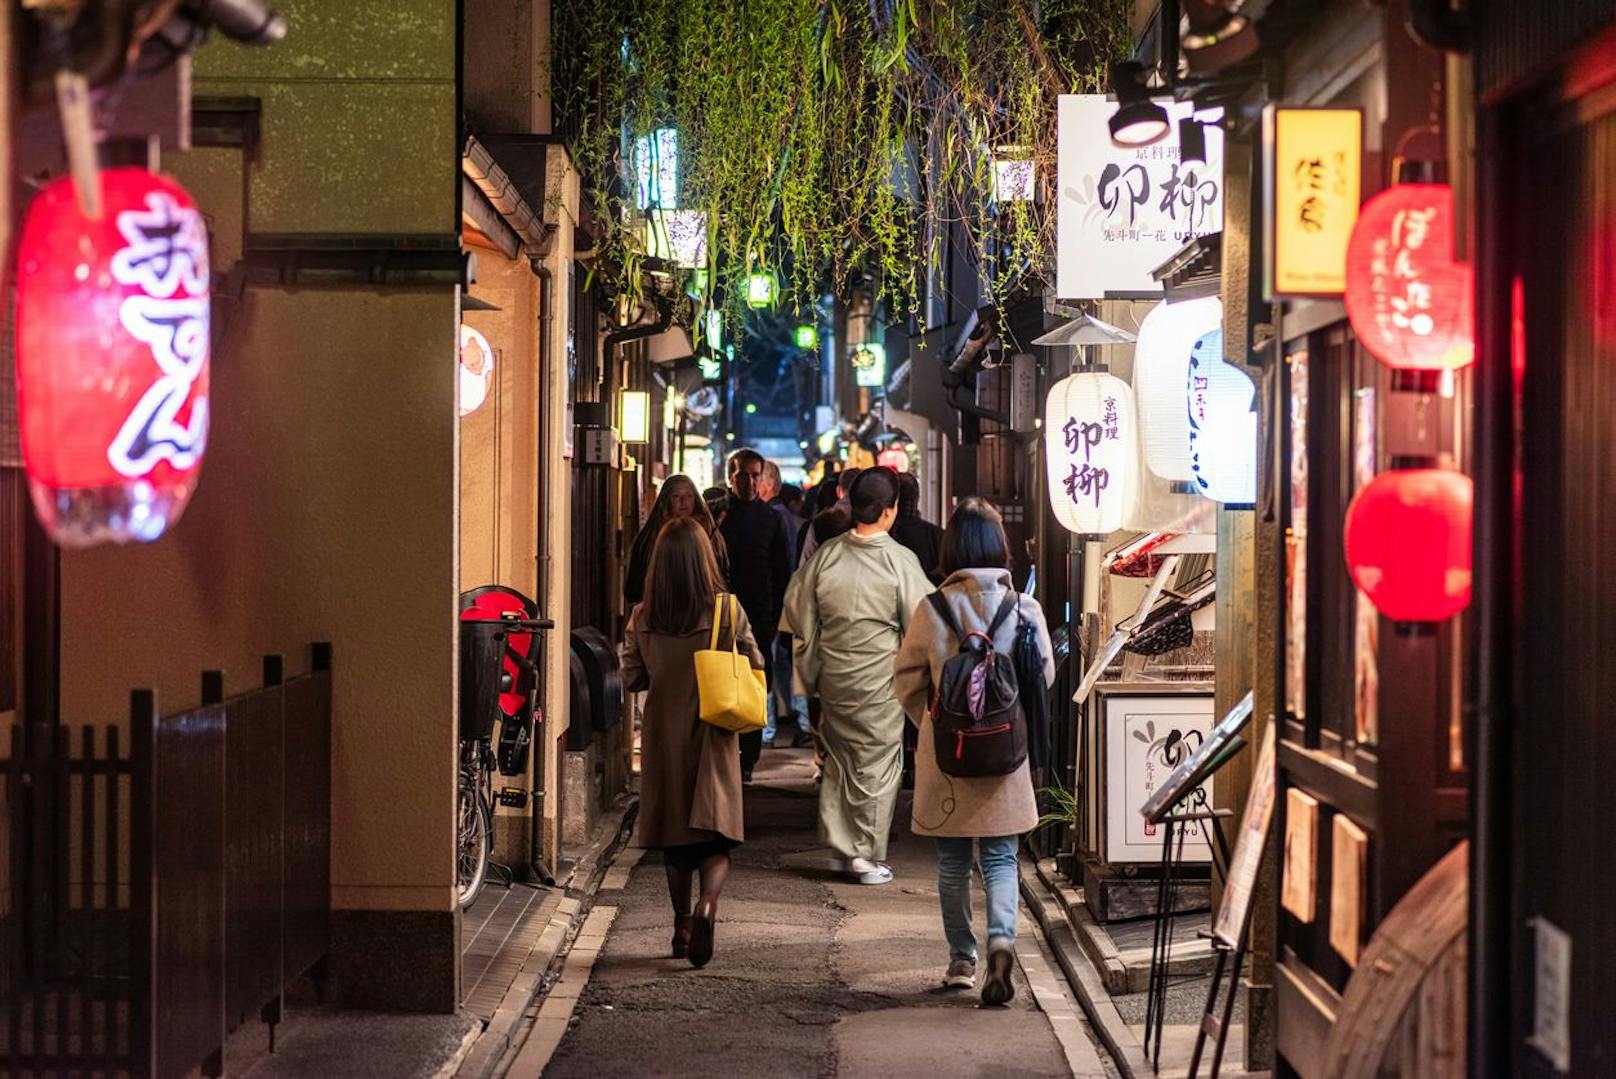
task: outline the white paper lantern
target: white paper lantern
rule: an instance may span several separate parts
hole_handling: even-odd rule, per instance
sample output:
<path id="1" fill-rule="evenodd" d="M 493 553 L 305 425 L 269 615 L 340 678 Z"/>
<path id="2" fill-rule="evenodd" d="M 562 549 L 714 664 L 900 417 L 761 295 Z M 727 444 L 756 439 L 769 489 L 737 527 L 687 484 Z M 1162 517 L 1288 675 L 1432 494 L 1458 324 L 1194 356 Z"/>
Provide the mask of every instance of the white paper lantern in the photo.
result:
<path id="1" fill-rule="evenodd" d="M 1198 492 L 1220 503 L 1250 505 L 1256 500 L 1257 418 L 1252 406 L 1256 387 L 1249 375 L 1223 360 L 1223 337 L 1221 329 L 1203 336 L 1192 351 L 1187 378 L 1189 432 L 1187 442 L 1195 484 Z"/>
<path id="2" fill-rule="evenodd" d="M 1134 389 L 1139 411 L 1140 434 L 1146 465 L 1152 473 L 1166 480 L 1189 482 L 1194 479 L 1188 451 L 1189 426 L 1184 392 L 1191 351 L 1198 340 L 1221 325 L 1222 305 L 1218 296 L 1159 305 L 1145 317 L 1139 331 L 1134 360 Z"/>
<path id="3" fill-rule="evenodd" d="M 1103 536 L 1122 527 L 1124 516 L 1133 499 L 1138 457 L 1137 428 L 1133 392 L 1127 384 L 1107 373 L 1081 372 L 1058 382 L 1048 394 L 1043 425 L 1049 496 L 1058 521 L 1072 533 Z"/>

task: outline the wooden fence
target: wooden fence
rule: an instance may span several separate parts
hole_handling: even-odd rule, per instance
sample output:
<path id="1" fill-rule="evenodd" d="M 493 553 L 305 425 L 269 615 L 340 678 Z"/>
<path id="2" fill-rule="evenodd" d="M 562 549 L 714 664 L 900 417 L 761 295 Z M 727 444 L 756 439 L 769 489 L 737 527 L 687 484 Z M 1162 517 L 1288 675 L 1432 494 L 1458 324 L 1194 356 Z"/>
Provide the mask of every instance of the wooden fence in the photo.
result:
<path id="1" fill-rule="evenodd" d="M 221 1074 L 225 1034 L 255 1014 L 272 1025 L 280 1020 L 284 985 L 320 968 L 326 953 L 329 919 L 331 649 L 316 644 L 310 674 L 285 681 L 280 656 L 266 657 L 264 688 L 226 700 L 219 672 L 204 673 L 202 706 L 162 718 L 152 691 L 134 691 L 127 731 L 116 726 L 13 728 L 0 760 L 0 873 L 0 1074 L 23 1076 L 81 1071 L 147 1077 Z"/>

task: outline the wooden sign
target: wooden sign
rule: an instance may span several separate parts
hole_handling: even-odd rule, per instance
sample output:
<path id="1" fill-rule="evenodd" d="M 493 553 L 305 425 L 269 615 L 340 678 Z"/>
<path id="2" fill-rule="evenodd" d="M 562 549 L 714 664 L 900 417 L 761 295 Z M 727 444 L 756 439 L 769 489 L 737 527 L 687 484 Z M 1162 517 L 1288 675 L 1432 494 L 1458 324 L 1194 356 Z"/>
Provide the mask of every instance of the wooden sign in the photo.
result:
<path id="1" fill-rule="evenodd" d="M 1212 931 L 1214 937 L 1230 948 L 1238 947 L 1245 930 L 1252 902 L 1255 885 L 1271 822 L 1276 789 L 1275 742 L 1275 724 L 1270 722 L 1265 731 L 1250 791 L 1229 868 L 1229 873 Z"/>
<path id="2" fill-rule="evenodd" d="M 1331 945 L 1349 965 L 1356 966 L 1359 959 L 1362 933 L 1363 880 L 1367 857 L 1368 837 L 1365 831 L 1344 814 L 1337 814 L 1333 821 L 1329 940 Z"/>
<path id="3" fill-rule="evenodd" d="M 1311 924 L 1316 913 L 1316 857 L 1318 800 L 1299 789 L 1292 788 L 1287 791 L 1287 801 L 1282 866 L 1282 906 L 1300 921 Z"/>
<path id="4" fill-rule="evenodd" d="M 1288 107 L 1271 104 L 1264 111 L 1264 155 L 1268 242 L 1264 244 L 1266 296 L 1339 296 L 1345 291 L 1347 249 L 1358 215 L 1361 193 L 1363 118 L 1361 109 Z"/>

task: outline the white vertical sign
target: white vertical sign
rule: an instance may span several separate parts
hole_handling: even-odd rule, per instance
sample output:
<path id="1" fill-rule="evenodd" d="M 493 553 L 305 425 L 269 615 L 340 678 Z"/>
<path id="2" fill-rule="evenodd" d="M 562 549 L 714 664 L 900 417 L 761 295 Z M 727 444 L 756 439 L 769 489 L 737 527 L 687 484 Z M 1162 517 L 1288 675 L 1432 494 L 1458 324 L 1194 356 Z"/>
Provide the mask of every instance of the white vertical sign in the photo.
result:
<path id="1" fill-rule="evenodd" d="M 1190 102 L 1161 101 L 1170 121 L 1169 134 L 1157 143 L 1141 147 L 1119 147 L 1111 143 L 1108 122 L 1118 105 L 1104 95 L 1061 95 L 1058 105 L 1056 292 L 1063 299 L 1102 298 L 1108 295 L 1160 295 L 1161 288 L 1150 274 L 1192 239 L 1222 231 L 1224 141 L 1221 108 L 1196 111 Z M 1193 115 L 1204 123 L 1206 162 L 1181 160 L 1178 122 Z"/>

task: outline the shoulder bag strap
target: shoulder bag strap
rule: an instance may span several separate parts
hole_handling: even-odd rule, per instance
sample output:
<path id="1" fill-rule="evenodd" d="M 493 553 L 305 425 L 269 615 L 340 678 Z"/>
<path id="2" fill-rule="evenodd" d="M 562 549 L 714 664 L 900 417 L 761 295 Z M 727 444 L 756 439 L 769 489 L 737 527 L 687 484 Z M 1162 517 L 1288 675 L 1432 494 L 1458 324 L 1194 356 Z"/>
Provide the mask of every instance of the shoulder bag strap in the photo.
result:
<path id="1" fill-rule="evenodd" d="M 1011 613 L 1017 612 L 1019 608 L 1018 595 L 1013 588 L 1007 591 L 1004 599 L 991 623 L 984 633 L 990 643 L 990 648 L 998 630 Z"/>
<path id="2" fill-rule="evenodd" d="M 720 632 L 722 624 L 723 602 L 726 596 L 722 593 L 715 595 L 712 630 L 710 642 L 710 650 L 717 650 Z"/>
<path id="3" fill-rule="evenodd" d="M 940 589 L 929 594 L 927 598 L 956 640 L 962 642 L 964 638 L 963 632 L 946 598 Z"/>

